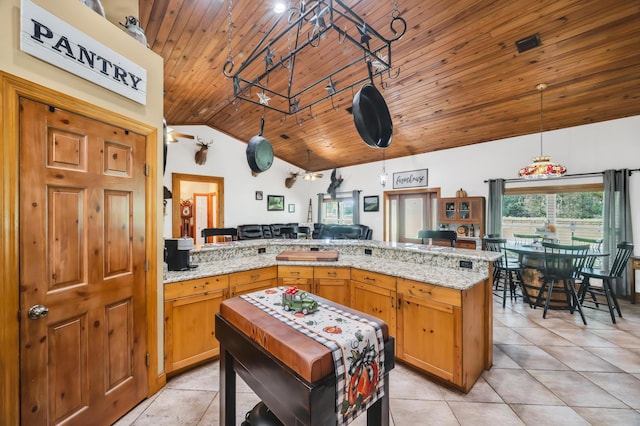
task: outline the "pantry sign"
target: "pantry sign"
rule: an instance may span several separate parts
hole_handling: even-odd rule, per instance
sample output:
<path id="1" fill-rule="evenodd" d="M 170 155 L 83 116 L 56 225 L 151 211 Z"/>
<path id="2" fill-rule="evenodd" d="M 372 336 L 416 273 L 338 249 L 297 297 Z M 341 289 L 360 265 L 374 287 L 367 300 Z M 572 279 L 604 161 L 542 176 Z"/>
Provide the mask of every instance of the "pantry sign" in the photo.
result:
<path id="1" fill-rule="evenodd" d="M 145 69 L 85 34 L 49 12 L 28 0 L 22 0 L 21 9 L 20 50 L 73 74 L 92 82 L 141 104 L 146 106 L 147 73 Z M 78 7 L 82 7 L 82 3 L 78 2 Z"/>

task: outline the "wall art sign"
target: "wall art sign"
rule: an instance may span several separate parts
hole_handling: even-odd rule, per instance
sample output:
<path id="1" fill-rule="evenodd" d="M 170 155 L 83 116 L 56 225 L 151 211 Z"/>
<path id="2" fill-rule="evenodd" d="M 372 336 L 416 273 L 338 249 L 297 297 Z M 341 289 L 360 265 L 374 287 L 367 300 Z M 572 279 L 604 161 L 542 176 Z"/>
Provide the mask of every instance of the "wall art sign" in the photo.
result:
<path id="1" fill-rule="evenodd" d="M 85 34 L 61 19 L 28 0 L 22 0 L 21 7 L 20 49 L 26 53 L 132 100 L 146 106 L 147 70 Z"/>
<path id="2" fill-rule="evenodd" d="M 403 172 L 393 173 L 393 189 L 427 186 L 428 184 L 428 169 L 422 169 L 420 170 L 416 170 Z"/>

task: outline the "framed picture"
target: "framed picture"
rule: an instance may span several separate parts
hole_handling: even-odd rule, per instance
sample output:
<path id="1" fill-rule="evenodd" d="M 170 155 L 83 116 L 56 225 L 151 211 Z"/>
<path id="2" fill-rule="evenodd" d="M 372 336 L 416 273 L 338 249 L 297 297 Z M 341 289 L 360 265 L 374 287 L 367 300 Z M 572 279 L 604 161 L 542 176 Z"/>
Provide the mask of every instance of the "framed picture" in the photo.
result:
<path id="1" fill-rule="evenodd" d="M 261 191 L 255 191 L 255 200 L 263 200 L 263 192 Z"/>
<path id="2" fill-rule="evenodd" d="M 270 211 L 284 211 L 284 196 L 274 195 L 268 195 L 267 198 L 267 210 Z"/>
<path id="3" fill-rule="evenodd" d="M 288 204 L 288 212 L 290 213 L 294 213 L 295 211 L 295 204 Z"/>
<path id="4" fill-rule="evenodd" d="M 364 196 L 363 199 L 363 211 L 366 212 L 375 212 L 379 211 L 379 196 Z"/>
<path id="5" fill-rule="evenodd" d="M 422 170 L 417 170 L 393 173 L 393 189 L 410 188 L 415 187 L 428 186 L 428 169 L 420 169 Z"/>

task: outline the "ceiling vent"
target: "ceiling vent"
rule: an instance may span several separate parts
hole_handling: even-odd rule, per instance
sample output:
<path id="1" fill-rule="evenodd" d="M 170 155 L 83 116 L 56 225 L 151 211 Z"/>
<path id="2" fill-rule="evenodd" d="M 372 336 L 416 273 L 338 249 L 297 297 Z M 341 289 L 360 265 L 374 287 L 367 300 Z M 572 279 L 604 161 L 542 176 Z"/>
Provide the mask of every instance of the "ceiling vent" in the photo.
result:
<path id="1" fill-rule="evenodd" d="M 515 42 L 517 48 L 519 53 L 522 53 L 537 47 L 541 45 L 540 37 L 538 33 L 529 36 Z"/>

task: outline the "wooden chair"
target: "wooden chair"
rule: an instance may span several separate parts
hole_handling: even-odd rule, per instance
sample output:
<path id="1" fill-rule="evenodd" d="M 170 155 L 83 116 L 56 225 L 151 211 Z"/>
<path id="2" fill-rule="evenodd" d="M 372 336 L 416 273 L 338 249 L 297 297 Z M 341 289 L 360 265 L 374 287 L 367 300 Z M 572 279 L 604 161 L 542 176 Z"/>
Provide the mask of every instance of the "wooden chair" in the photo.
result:
<path id="1" fill-rule="evenodd" d="M 572 236 L 571 241 L 572 239 L 572 244 L 579 243 L 584 244 L 588 244 L 591 252 L 601 252 L 601 248 L 603 241 L 602 239 L 594 239 L 586 238 L 582 237 Z M 584 267 L 589 268 L 593 268 L 597 258 L 596 256 L 589 256 L 586 261 Z"/>
<path id="2" fill-rule="evenodd" d="M 620 307 L 618 303 L 615 291 L 612 285 L 613 280 L 620 278 L 634 249 L 634 244 L 627 242 L 622 242 L 617 245 L 616 255 L 611 267 L 608 271 L 599 269 L 589 268 L 582 268 L 580 273 L 583 278 L 582 284 L 580 290 L 580 299 L 582 303 L 587 292 L 591 295 L 594 307 L 589 304 L 584 307 L 599 309 L 599 303 L 596 296 L 601 295 L 605 296 L 609 312 L 613 323 L 616 323 L 614 308 L 617 312 L 619 317 L 622 317 Z M 590 284 L 591 278 L 602 279 L 602 288 L 596 287 Z"/>
<path id="3" fill-rule="evenodd" d="M 201 230 L 201 236 L 205 239 L 205 243 L 209 242 L 209 237 L 220 236 L 231 236 L 231 240 L 238 240 L 238 232 L 236 228 L 205 228 Z"/>
<path id="4" fill-rule="evenodd" d="M 506 239 L 496 238 L 485 238 L 484 241 L 486 250 L 503 254 L 498 260 L 494 261 L 493 283 L 494 291 L 500 291 L 502 288 L 503 305 L 503 309 L 506 305 L 506 298 L 507 288 L 509 288 L 511 298 L 515 300 L 517 285 L 521 285 L 522 281 L 521 272 L 523 268 L 517 260 L 512 259 L 507 256 L 506 243 Z M 527 295 L 523 290 L 522 295 Z"/>
<path id="5" fill-rule="evenodd" d="M 589 245 L 562 245 L 553 243 L 541 242 L 544 249 L 544 258 L 542 270 L 542 283 L 537 298 L 537 304 L 541 303 L 544 293 L 546 292 L 543 315 L 545 319 L 548 309 L 567 309 L 572 313 L 578 310 L 585 325 L 586 321 L 578 295 L 575 288 L 575 282 L 579 277 L 589 250 Z M 553 291 L 561 293 L 558 298 L 552 298 Z"/>
<path id="6" fill-rule="evenodd" d="M 447 230 L 420 230 L 418 233 L 418 238 L 422 239 L 422 244 L 426 244 L 425 240 L 429 239 L 431 245 L 433 242 L 433 240 L 441 240 L 448 241 L 451 247 L 455 247 L 455 243 L 457 239 L 457 234 L 455 231 Z"/>

